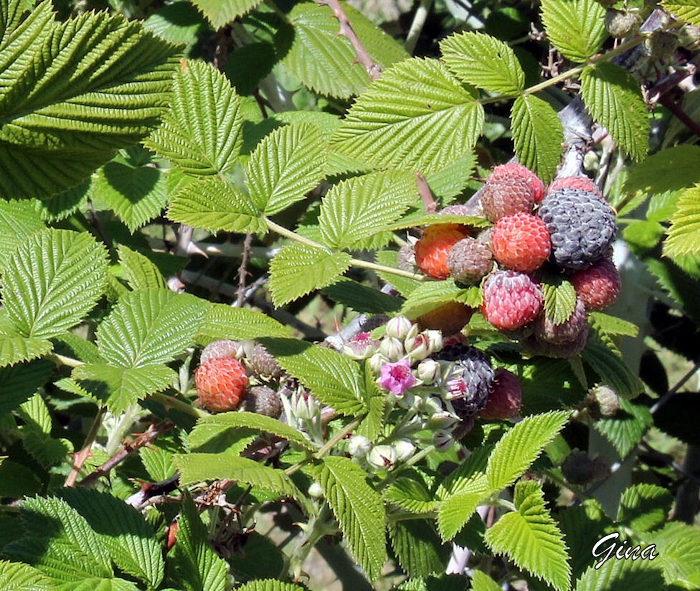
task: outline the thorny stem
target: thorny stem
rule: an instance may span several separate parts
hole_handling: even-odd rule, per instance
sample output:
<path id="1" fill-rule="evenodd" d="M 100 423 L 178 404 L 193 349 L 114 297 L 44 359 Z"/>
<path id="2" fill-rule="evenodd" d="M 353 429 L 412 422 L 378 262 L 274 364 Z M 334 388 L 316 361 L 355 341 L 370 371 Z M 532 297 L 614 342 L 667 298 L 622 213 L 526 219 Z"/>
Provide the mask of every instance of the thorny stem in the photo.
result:
<path id="1" fill-rule="evenodd" d="M 95 418 L 85 439 L 83 446 L 80 451 L 74 454 L 74 460 L 72 469 L 65 481 L 65 487 L 70 487 L 74 486 L 81 469 L 91 454 L 92 445 L 96 438 L 107 410 L 106 406 L 102 406 L 99 410 Z"/>
<path id="2" fill-rule="evenodd" d="M 236 307 L 241 307 L 244 302 L 246 291 L 246 280 L 248 273 L 247 268 L 251 253 L 250 250 L 254 234 L 248 233 L 244 240 L 243 250 L 241 263 L 239 269 L 239 276 L 238 291 L 235 304 Z"/>

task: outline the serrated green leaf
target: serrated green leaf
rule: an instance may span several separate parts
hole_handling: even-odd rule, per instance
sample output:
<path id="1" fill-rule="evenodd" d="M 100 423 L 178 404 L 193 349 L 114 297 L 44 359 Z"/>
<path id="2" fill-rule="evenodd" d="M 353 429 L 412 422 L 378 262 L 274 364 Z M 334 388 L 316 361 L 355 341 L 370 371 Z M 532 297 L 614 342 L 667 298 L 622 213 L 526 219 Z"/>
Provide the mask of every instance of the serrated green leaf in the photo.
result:
<path id="1" fill-rule="evenodd" d="M 687 254 L 700 254 L 700 208 L 698 204 L 700 199 L 700 183 L 683 192 L 677 203 L 677 208 L 670 220 L 671 224 L 664 245 L 664 255 L 671 257 L 675 257 Z"/>
<path id="2" fill-rule="evenodd" d="M 437 506 L 437 502 L 432 494 L 429 492 L 424 483 L 418 480 L 419 476 L 411 477 L 399 477 L 384 491 L 383 496 L 386 501 L 398 506 L 412 513 L 428 513 L 434 510 Z"/>
<path id="3" fill-rule="evenodd" d="M 697 0 L 662 0 L 661 6 L 678 18 L 695 26 L 700 26 L 700 2 Z"/>
<path id="4" fill-rule="evenodd" d="M 260 579 L 246 583 L 237 589 L 240 591 L 305 591 L 308 589 L 301 585 L 270 579 Z"/>
<path id="5" fill-rule="evenodd" d="M 55 587 L 53 581 L 39 570 L 32 567 L 26 564 L 9 562 L 10 561 L 0 560 L 0 588 L 6 591 L 55 591 Z"/>
<path id="6" fill-rule="evenodd" d="M 664 488 L 650 484 L 637 484 L 626 489 L 621 498 L 618 512 L 617 521 L 623 523 L 637 532 L 644 532 L 656 529 L 664 525 L 670 512 L 674 499 L 670 492 Z"/>
<path id="7" fill-rule="evenodd" d="M 204 345 L 216 340 L 228 339 L 251 340 L 263 337 L 286 337 L 291 336 L 291 329 L 285 326 L 261 312 L 242 308 L 235 308 L 226 304 L 209 303 L 204 320 L 196 340 Z"/>
<path id="8" fill-rule="evenodd" d="M 327 348 L 292 339 L 260 339 L 260 341 L 284 369 L 308 388 L 323 403 L 333 407 L 338 413 L 348 416 L 355 416 L 367 412 L 363 392 L 364 378 L 361 373 L 359 364 L 346 356 Z"/>
<path id="9" fill-rule="evenodd" d="M 594 563 L 595 557 L 591 554 L 591 550 L 594 546 L 605 534 L 607 528 L 612 527 L 612 521 L 604 513 L 598 502 L 592 499 L 588 499 L 581 505 L 564 508 L 558 515 L 559 526 L 564 536 L 564 540 L 570 551 L 573 578 L 578 578 L 586 569 Z"/>
<path id="10" fill-rule="evenodd" d="M 339 34 L 339 26 L 328 6 L 320 6 L 309 2 L 297 3 L 287 15 L 294 28 L 282 29 L 275 40 L 276 47 L 290 46 L 281 63 L 291 74 L 309 88 L 321 94 L 342 98 L 348 98 L 363 91 L 370 79 L 364 67 L 356 61 L 356 54 L 347 38 Z M 361 12 L 344 3 L 343 7 L 360 41 L 376 63 L 383 69 L 392 63 L 403 59 L 408 56 L 398 43 L 368 20 Z"/>
<path id="11" fill-rule="evenodd" d="M 195 449 L 207 440 L 220 435 L 224 430 L 240 427 L 245 427 L 253 430 L 265 432 L 286 440 L 310 451 L 315 449 L 302 432 L 276 419 L 262 415 L 249 412 L 228 412 L 209 416 L 199 420 L 189 436 L 189 445 Z"/>
<path id="12" fill-rule="evenodd" d="M 451 199 L 461 194 L 469 184 L 476 166 L 476 156 L 473 150 L 472 152 L 454 161 L 435 173 L 428 174 L 424 177 L 433 195 L 443 203 L 447 203 Z"/>
<path id="13" fill-rule="evenodd" d="M 23 501 L 20 512 L 25 528 L 24 536 L 8 545 L 2 553 L 11 559 L 27 563 L 37 568 L 58 582 L 77 581 L 94 577 L 99 578 L 111 578 L 113 574 L 109 552 L 85 519 L 64 501 L 53 497 L 49 498 L 36 497 Z"/>
<path id="14" fill-rule="evenodd" d="M 382 280 L 391 284 L 404 298 L 421 284 L 416 275 L 416 279 L 395 275 L 391 273 L 383 271 L 376 272 Z M 376 252 L 376 262 L 384 266 L 392 268 L 398 268 L 397 259 L 398 252 L 390 250 L 381 250 Z"/>
<path id="15" fill-rule="evenodd" d="M 160 447 L 151 446 L 153 447 L 141 447 L 138 452 L 142 463 L 152 481 L 156 482 L 165 480 L 175 475 L 176 471 L 172 461 L 174 454 Z"/>
<path id="16" fill-rule="evenodd" d="M 172 43 L 188 43 L 188 48 L 185 54 L 190 56 L 192 47 L 196 42 L 198 33 L 209 27 L 206 20 L 196 7 L 188 2 L 177 2 L 172 4 L 163 6 L 149 16 L 143 23 L 145 29 Z"/>
<path id="17" fill-rule="evenodd" d="M 541 285 L 544 296 L 544 308 L 546 316 L 555 324 L 561 324 L 567 321 L 573 313 L 576 306 L 577 297 L 573 284 L 562 276 L 559 275 L 555 276 L 547 276 Z"/>
<path id="18" fill-rule="evenodd" d="M 480 474 L 469 480 L 467 484 L 461 486 L 459 491 L 440 503 L 438 510 L 437 524 L 440 537 L 444 540 L 451 540 L 469 520 L 479 504 L 492 492 L 490 488 L 485 475 Z"/>
<path id="19" fill-rule="evenodd" d="M 600 312 L 590 312 L 589 317 L 593 326 L 598 331 L 613 336 L 627 336 L 635 338 L 639 335 L 639 327 L 632 323 L 621 318 Z"/>
<path id="20" fill-rule="evenodd" d="M 0 367 L 13 366 L 18 363 L 32 360 L 45 355 L 52 351 L 53 345 L 51 341 L 47 339 L 22 336 L 13 328 L 5 316 L 0 316 Z"/>
<path id="21" fill-rule="evenodd" d="M 365 436 L 372 442 L 376 442 L 378 438 L 384 434 L 384 429 L 385 411 L 387 402 L 387 398 L 384 392 L 380 389 L 376 380 L 376 376 L 372 370 L 369 363 L 365 360 L 364 365 L 364 386 L 362 390 L 362 394 L 364 399 L 364 405 L 368 410 L 357 429 L 356 434 Z"/>
<path id="22" fill-rule="evenodd" d="M 471 588 L 474 591 L 500 591 L 501 587 L 484 572 L 477 570 L 472 570 L 472 584 Z"/>
<path id="23" fill-rule="evenodd" d="M 596 0 L 542 0 L 542 19 L 549 40 L 565 57 L 575 62 L 584 62 L 594 55 L 599 52 L 602 44 L 608 35 L 605 25 L 605 10 Z"/>
<path id="24" fill-rule="evenodd" d="M 19 334 L 26 337 L 47 338 L 58 336 L 79 322 L 94 306 L 105 290 L 107 273 L 106 249 L 89 234 L 62 230 L 49 229 L 32 235 L 12 253 L 4 267 L 2 291 L 2 299 L 9 318 Z"/>
<path id="25" fill-rule="evenodd" d="M 311 124 L 295 124 L 276 129 L 261 141 L 251 155 L 247 165 L 246 176 L 251 198 L 257 208 L 269 216 L 282 211 L 294 203 L 305 198 L 307 193 L 314 189 L 323 178 L 326 161 L 324 147 L 324 139 L 317 127 Z"/>
<path id="26" fill-rule="evenodd" d="M 621 397 L 619 409 L 614 417 L 599 420 L 594 423 L 594 428 L 607 438 L 623 459 L 629 452 L 638 445 L 647 429 L 654 423 L 649 409 L 645 406 L 635 404 Z"/>
<path id="27" fill-rule="evenodd" d="M 675 582 L 682 588 L 696 588 L 698 583 L 697 575 L 700 570 L 700 531 L 695 527 L 680 522 L 669 522 L 662 529 L 644 534 L 641 538 L 648 544 L 654 544 L 654 551 L 655 557 L 654 564 L 662 569 L 665 581 L 670 584 Z"/>
<path id="28" fill-rule="evenodd" d="M 31 456 L 37 460 L 43 467 L 47 468 L 66 460 L 69 453 L 73 451 L 72 445 L 65 439 L 52 438 L 51 433 L 53 427 L 51 415 L 41 395 L 36 394 L 27 401 L 23 403 L 18 410 L 18 414 L 23 420 L 23 424 L 19 428 L 22 438 L 24 447 Z"/>
<path id="29" fill-rule="evenodd" d="M 402 62 L 385 71 L 353 104 L 341 126 L 333 136 L 332 147 L 367 164 L 410 171 L 419 171 L 425 175 L 439 171 L 454 161 L 470 153 L 483 128 L 485 112 L 472 93 L 460 85 L 439 61 L 414 58 Z"/>
<path id="30" fill-rule="evenodd" d="M 74 369 L 71 376 L 82 389 L 94 398 L 107 405 L 111 412 L 116 414 L 122 412 L 139 400 L 173 386 L 177 376 L 175 371 L 163 365 L 150 365 L 135 367 L 127 367 L 110 365 L 103 363 L 81 365 Z"/>
<path id="31" fill-rule="evenodd" d="M 187 591 L 225 591 L 228 587 L 227 575 L 228 567 L 225 561 L 216 555 L 209 543 L 207 527 L 203 523 L 190 496 L 186 495 L 182 508 L 180 516 L 177 541 L 173 549 L 173 555 L 169 563 L 171 584 L 176 585 L 178 590 Z"/>
<path id="32" fill-rule="evenodd" d="M 205 301 L 188 294 L 177 294 L 165 289 L 149 289 L 132 292 L 123 296 L 110 314 L 101 324 L 97 332 L 97 344 L 100 354 L 106 362 L 119 367 L 134 368 L 170 362 L 187 347 L 191 345 L 204 320 L 207 306 Z"/>
<path id="33" fill-rule="evenodd" d="M 410 319 L 414 319 L 446 303 L 454 301 L 461 302 L 470 306 L 479 304 L 478 286 L 476 291 L 472 288 L 459 288 L 452 279 L 444 281 L 432 281 L 423 283 L 409 294 L 401 309 L 401 313 Z"/>
<path id="34" fill-rule="evenodd" d="M 664 581 L 658 560 L 651 561 L 647 560 L 618 560 L 614 558 L 601 563 L 605 556 L 601 556 L 595 565 L 602 564 L 598 570 L 595 566 L 588 568 L 577 582 L 574 591 L 628 591 L 632 589 L 665 589 Z M 609 545 L 605 545 L 603 552 Z"/>
<path id="35" fill-rule="evenodd" d="M 426 577 L 444 570 L 447 557 L 445 555 L 446 546 L 442 546 L 433 524 L 423 519 L 398 521 L 389 531 L 392 549 L 400 565 L 410 578 Z"/>
<path id="36" fill-rule="evenodd" d="M 512 48 L 503 42 L 487 34 L 478 32 L 467 32 L 448 37 L 439 43 L 443 61 L 454 75 L 462 81 L 466 83 L 488 91 L 503 94 L 514 94 L 523 90 L 525 86 L 525 75 Z"/>
<path id="37" fill-rule="evenodd" d="M 299 243 L 294 243 L 283 247 L 270 264 L 270 279 L 269 284 L 274 306 L 280 307 L 315 290 L 335 283 L 350 266 L 351 256 L 344 252 L 329 252 L 321 248 L 315 248 Z"/>
<path id="38" fill-rule="evenodd" d="M 634 374 L 621 358 L 604 345 L 590 341 L 581 355 L 584 362 L 592 368 L 601 378 L 601 382 L 610 386 L 619 396 L 631 398 L 644 391 L 644 385 L 640 378 Z"/>
<path id="39" fill-rule="evenodd" d="M 332 285 L 322 289 L 323 294 L 335 302 L 340 303 L 360 313 L 376 314 L 398 312 L 402 304 L 402 299 L 382 292 L 359 283 L 351 279 L 343 278 Z"/>
<path id="40" fill-rule="evenodd" d="M 44 385 L 55 368 L 54 364 L 47 360 L 38 360 L 33 362 L 17 364 L 12 367 L 0 367 L 0 414 L 11 412 L 35 393 L 40 386 Z"/>
<path id="41" fill-rule="evenodd" d="M 228 182 L 216 177 L 202 177 L 182 188 L 172 197 L 168 212 L 168 216 L 171 220 L 215 232 L 221 230 L 242 233 L 267 232 L 267 225 L 261 217 L 261 212 L 256 209 L 250 199 Z"/>
<path id="42" fill-rule="evenodd" d="M 593 66 L 586 67 L 581 74 L 581 95 L 587 108 L 595 120 L 607 129 L 615 142 L 634 160 L 641 161 L 647 155 L 650 125 L 646 107 L 637 81 L 631 74 L 618 65 L 608 62 L 601 62 Z"/>
<path id="43" fill-rule="evenodd" d="M 419 198 L 414 175 L 398 172 L 379 172 L 348 179 L 332 187 L 322 201 L 319 222 L 320 229 L 325 244 L 336 249 L 351 248 L 359 241 L 385 230 L 387 226 L 401 216 Z"/>
<path id="44" fill-rule="evenodd" d="M 86 488 L 68 488 L 61 491 L 61 498 L 65 501 L 82 516 L 97 534 L 99 542 L 103 544 L 108 551 L 111 558 L 118 568 L 154 588 L 161 583 L 164 573 L 164 563 L 160 546 L 152 529 L 138 511 L 110 494 L 102 493 Z"/>
<path id="45" fill-rule="evenodd" d="M 382 568 L 386 559 L 385 512 L 380 494 L 366 483 L 366 472 L 348 458 L 337 456 L 326 456 L 318 473 L 319 482 L 324 490 L 326 500 L 337 519 L 353 555 L 370 579 L 374 581 L 380 577 Z"/>
<path id="46" fill-rule="evenodd" d="M 160 214 L 167 203 L 166 176 L 160 169 L 156 168 L 148 157 L 144 158 L 145 151 L 138 149 L 132 149 L 124 156 L 120 155 L 99 170 L 90 190 L 92 199 L 106 205 L 122 220 L 132 233 L 149 221 Z"/>
<path id="47" fill-rule="evenodd" d="M 244 15 L 261 3 L 262 0 L 191 0 L 194 5 L 200 10 L 215 29 L 219 29 L 230 22 Z"/>
<path id="48" fill-rule="evenodd" d="M 143 138 L 155 126 L 166 107 L 177 48 L 145 32 L 140 23 L 103 12 L 88 12 L 60 23 L 53 22 L 52 3 L 44 2 L 16 31 L 13 39 L 0 48 L 0 124 L 0 194 L 6 197 L 46 197 L 77 184 L 112 157 L 115 149 L 133 144 Z"/>
<path id="49" fill-rule="evenodd" d="M 623 190 L 629 193 L 641 192 L 647 194 L 657 194 L 684 189 L 700 182 L 700 170 L 697 169 L 696 164 L 700 158 L 700 147 L 683 144 L 666 149 L 651 155 L 642 162 L 630 168 L 627 177 L 624 182 Z"/>
<path id="50" fill-rule="evenodd" d="M 533 95 L 523 95 L 516 98 L 512 107 L 511 116 L 511 123 L 516 155 L 519 162 L 534 172 L 546 183 L 552 179 L 560 162 L 564 137 L 562 124 L 556 112 L 550 104 Z"/>
<path id="51" fill-rule="evenodd" d="M 496 445 L 489 459 L 486 469 L 486 475 L 489 487 L 493 490 L 499 490 L 513 483 L 532 464 L 542 451 L 556 436 L 568 421 L 569 413 L 562 411 L 554 411 L 531 416 L 524 419 L 503 436 Z"/>
<path id="52" fill-rule="evenodd" d="M 453 214 L 426 214 L 420 211 L 406 215 L 398 222 L 388 225 L 389 230 L 396 230 L 421 226 L 447 224 L 453 224 L 457 223 L 468 227 L 479 228 L 485 228 L 493 225 L 486 218 L 477 216 L 464 216 Z"/>
<path id="53" fill-rule="evenodd" d="M 544 494 L 539 484 L 530 481 L 516 484 L 516 512 L 505 513 L 492 527 L 487 529 L 485 539 L 488 546 L 497 554 L 505 554 L 517 565 L 561 591 L 569 589 L 571 570 L 567 560 L 567 550 L 560 531 L 545 505 Z"/>
<path id="54" fill-rule="evenodd" d="M 153 262 L 143 255 L 121 244 L 117 246 L 117 250 L 122 270 L 132 290 L 156 288 L 168 288 L 163 276 Z"/>
<path id="55" fill-rule="evenodd" d="M 0 200 L 0 273 L 4 263 L 15 248 L 29 236 L 46 228 L 37 210 L 35 204 L 29 201 L 10 201 Z"/>
<path id="56" fill-rule="evenodd" d="M 219 174 L 231 169 L 239 155 L 243 140 L 242 135 L 243 121 L 240 104 L 240 99 L 225 76 L 212 66 L 200 61 L 187 61 L 173 79 L 173 94 L 170 111 L 166 114 L 160 127 L 143 144 L 171 162 L 189 174 L 208 175 Z"/>

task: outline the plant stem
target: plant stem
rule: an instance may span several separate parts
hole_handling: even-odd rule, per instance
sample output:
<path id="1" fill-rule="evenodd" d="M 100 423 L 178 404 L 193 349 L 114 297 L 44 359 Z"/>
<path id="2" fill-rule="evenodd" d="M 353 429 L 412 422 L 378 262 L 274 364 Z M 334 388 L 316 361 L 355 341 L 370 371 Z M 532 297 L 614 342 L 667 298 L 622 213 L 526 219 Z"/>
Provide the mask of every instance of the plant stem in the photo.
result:
<path id="1" fill-rule="evenodd" d="M 85 364 L 82 361 L 69 357 L 54 353 L 48 356 L 48 358 L 53 360 L 58 364 L 73 368 L 78 367 Z"/>
<path id="2" fill-rule="evenodd" d="M 102 406 L 99 410 L 86 436 L 83 446 L 79 452 L 74 455 L 74 460 L 72 469 L 65 481 L 65 487 L 73 487 L 85 462 L 91 454 L 92 445 L 96 438 L 107 410 L 106 406 Z"/>
<path id="3" fill-rule="evenodd" d="M 207 412 L 197 409 L 197 408 L 182 401 L 177 398 L 161 393 L 154 393 L 149 397 L 164 405 L 166 409 L 173 408 L 179 411 L 197 418 L 204 418 L 210 416 Z"/>
<path id="4" fill-rule="evenodd" d="M 418 40 L 425 24 L 430 9 L 433 3 L 433 0 L 421 0 L 415 14 L 408 33 L 407 38 L 404 44 L 404 48 L 409 54 L 413 54 Z"/>
<path id="5" fill-rule="evenodd" d="M 400 276 L 420 281 L 424 281 L 426 277 L 415 274 L 409 271 L 405 271 L 401 269 L 396 269 L 379 264 L 371 262 L 353 258 L 350 262 L 353 266 L 381 272 L 390 273 L 394 275 Z"/>

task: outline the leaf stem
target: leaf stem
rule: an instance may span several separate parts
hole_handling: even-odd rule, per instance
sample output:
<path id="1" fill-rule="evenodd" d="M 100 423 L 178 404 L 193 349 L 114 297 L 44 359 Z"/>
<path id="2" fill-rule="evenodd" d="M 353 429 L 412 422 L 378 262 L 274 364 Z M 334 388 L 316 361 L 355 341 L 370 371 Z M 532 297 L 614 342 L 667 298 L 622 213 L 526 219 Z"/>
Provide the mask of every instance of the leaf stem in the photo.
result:
<path id="1" fill-rule="evenodd" d="M 282 236 L 311 247 L 328 251 L 329 249 L 321 244 L 303 236 L 278 224 L 277 224 L 265 216 L 263 218 L 269 228 L 278 234 Z"/>
<path id="2" fill-rule="evenodd" d="M 102 406 L 99 410 L 87 434 L 81 450 L 74 454 L 73 466 L 64 483 L 64 487 L 73 487 L 80 472 L 85 463 L 90 456 L 92 445 L 96 438 L 107 410 L 107 406 Z"/>
<path id="3" fill-rule="evenodd" d="M 54 353 L 47 357 L 52 360 L 58 364 L 73 368 L 78 367 L 85 364 L 85 363 L 79 360 L 69 357 Z"/>
<path id="4" fill-rule="evenodd" d="M 423 29 L 430 9 L 434 0 L 421 0 L 415 14 L 404 44 L 404 48 L 408 54 L 413 54 L 418 40 Z"/>
<path id="5" fill-rule="evenodd" d="M 350 262 L 354 267 L 364 268 L 376 271 L 383 272 L 412 279 L 419 281 L 424 281 L 425 277 L 411 272 L 386 266 L 368 261 L 353 258 Z"/>
<path id="6" fill-rule="evenodd" d="M 199 419 L 200 418 L 204 418 L 211 415 L 205 411 L 201 410 L 176 398 L 162 393 L 155 393 L 150 396 L 150 398 L 161 403 L 166 407 L 166 411 L 170 408 L 174 409 Z"/>
<path id="7" fill-rule="evenodd" d="M 353 431 L 361 423 L 361 419 L 357 418 L 343 428 L 326 443 L 314 456 L 315 459 L 321 459 L 340 441 Z"/>

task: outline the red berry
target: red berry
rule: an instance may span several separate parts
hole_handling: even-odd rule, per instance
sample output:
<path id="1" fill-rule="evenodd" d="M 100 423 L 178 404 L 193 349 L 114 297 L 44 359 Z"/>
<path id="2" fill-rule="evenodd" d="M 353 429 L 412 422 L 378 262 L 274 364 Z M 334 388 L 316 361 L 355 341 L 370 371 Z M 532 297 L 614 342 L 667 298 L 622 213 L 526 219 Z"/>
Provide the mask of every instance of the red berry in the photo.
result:
<path id="1" fill-rule="evenodd" d="M 494 256 L 498 262 L 506 268 L 525 273 L 533 272 L 541 266 L 549 257 L 551 249 L 550 235 L 544 222 L 538 217 L 528 213 L 522 212 L 510 216 L 506 216 L 497 221 L 491 236 L 491 245 Z"/>
<path id="2" fill-rule="evenodd" d="M 248 381 L 243 365 L 233 358 L 217 358 L 200 365 L 195 372 L 195 383 L 200 405 L 214 412 L 223 412 L 233 410 L 237 408 L 245 391 Z"/>
<path id="3" fill-rule="evenodd" d="M 522 401 L 522 392 L 519 380 L 516 375 L 502 367 L 495 369 L 495 376 L 489 396 L 485 407 L 480 411 L 479 416 L 486 420 L 504 420 L 512 418 L 516 416 L 520 413 Z"/>
<path id="4" fill-rule="evenodd" d="M 540 286 L 536 283 L 526 274 L 508 270 L 509 271 L 496 271 L 487 278 L 482 288 L 483 294 L 482 311 L 487 321 L 497 328 L 505 330 L 512 330 L 528 324 L 537 317 L 543 307 L 543 294 Z"/>
<path id="5" fill-rule="evenodd" d="M 580 174 L 579 176 L 563 177 L 557 179 L 552 182 L 547 189 L 548 194 L 559 189 L 567 188 L 584 190 L 593 193 L 598 194 L 602 199 L 602 194 L 596 184 L 588 177 Z"/>
<path id="6" fill-rule="evenodd" d="M 621 288 L 621 280 L 615 265 L 608 259 L 602 259 L 585 269 L 577 272 L 570 278 L 578 296 L 589 310 L 600 310 L 614 303 L 618 296 Z"/>
<path id="7" fill-rule="evenodd" d="M 435 279 L 442 280 L 449 276 L 449 270 L 447 266 L 447 257 L 452 246 L 462 239 L 469 235 L 467 228 L 459 224 L 440 224 L 427 227 L 423 235 L 416 243 L 414 248 L 417 266 L 423 273 Z"/>
<path id="8" fill-rule="evenodd" d="M 480 200 L 484 214 L 490 221 L 495 222 L 502 217 L 520 212 L 531 212 L 534 204 L 542 200 L 544 196 L 544 186 L 541 180 L 524 166 L 516 163 L 512 163 L 496 166 L 486 181 L 482 190 Z"/>
<path id="9" fill-rule="evenodd" d="M 449 302 L 424 314 L 417 319 L 418 324 L 424 329 L 440 330 L 443 335 L 447 336 L 455 334 L 462 330 L 469 321 L 475 310 L 460 302 Z"/>

